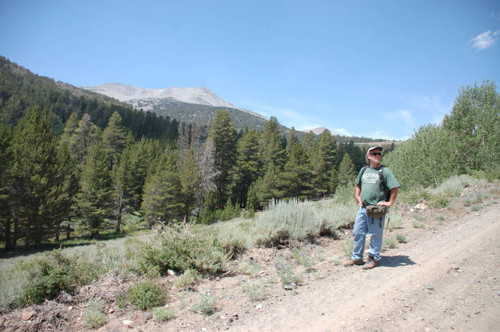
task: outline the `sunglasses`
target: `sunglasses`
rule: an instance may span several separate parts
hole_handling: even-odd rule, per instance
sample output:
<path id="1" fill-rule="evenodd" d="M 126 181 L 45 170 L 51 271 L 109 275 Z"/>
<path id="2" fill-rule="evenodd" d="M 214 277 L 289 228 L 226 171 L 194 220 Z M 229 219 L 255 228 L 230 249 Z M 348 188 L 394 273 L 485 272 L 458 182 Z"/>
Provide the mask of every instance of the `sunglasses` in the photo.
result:
<path id="1" fill-rule="evenodd" d="M 372 152 L 374 153 L 370 153 L 370 155 L 375 156 L 380 156 L 383 154 L 380 152 Z"/>

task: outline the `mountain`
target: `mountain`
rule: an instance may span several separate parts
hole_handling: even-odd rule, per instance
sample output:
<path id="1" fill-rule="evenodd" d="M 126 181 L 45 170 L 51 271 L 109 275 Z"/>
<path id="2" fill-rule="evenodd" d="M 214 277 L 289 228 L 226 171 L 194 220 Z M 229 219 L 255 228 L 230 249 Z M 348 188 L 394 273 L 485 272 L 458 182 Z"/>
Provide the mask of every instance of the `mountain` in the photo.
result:
<path id="1" fill-rule="evenodd" d="M 237 129 L 242 129 L 246 128 L 262 130 L 268 119 L 259 114 L 251 111 L 240 108 L 224 100 L 208 89 L 203 87 L 192 87 L 184 88 L 174 87 L 162 89 L 147 89 L 119 83 L 113 83 L 90 87 L 83 87 L 83 89 L 110 97 L 126 103 L 134 107 L 135 109 L 154 112 L 158 115 L 167 116 L 183 122 L 195 122 L 205 125 L 209 125 L 215 116 L 216 111 L 222 109 L 228 111 L 234 124 Z M 283 127 L 283 132 L 287 132 L 288 128 Z"/>
<path id="2" fill-rule="evenodd" d="M 90 87 L 82 87 L 85 89 L 98 93 L 126 102 L 132 102 L 135 100 L 156 100 L 170 98 L 180 102 L 212 106 L 224 107 L 238 109 L 237 107 L 226 101 L 220 98 L 213 92 L 203 87 L 182 88 L 174 87 L 163 89 L 146 89 L 119 83 L 113 83 Z"/>
<path id="3" fill-rule="evenodd" d="M 324 131 L 328 129 L 324 127 L 319 127 L 317 128 L 316 128 L 308 130 L 304 130 L 304 132 L 312 132 L 316 135 L 321 135 L 323 132 Z M 332 135 L 337 136 L 339 135 L 335 133 L 331 130 L 329 130 Z"/>

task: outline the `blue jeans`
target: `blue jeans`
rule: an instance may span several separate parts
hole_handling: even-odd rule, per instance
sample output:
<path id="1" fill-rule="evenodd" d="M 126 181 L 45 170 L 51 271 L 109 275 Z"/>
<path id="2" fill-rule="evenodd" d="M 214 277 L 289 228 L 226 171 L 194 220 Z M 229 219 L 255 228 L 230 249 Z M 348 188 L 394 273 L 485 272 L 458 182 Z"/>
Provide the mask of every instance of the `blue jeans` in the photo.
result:
<path id="1" fill-rule="evenodd" d="M 369 256 L 373 258 L 376 262 L 380 260 L 380 253 L 382 246 L 383 234 L 385 219 L 385 215 L 381 218 L 374 218 L 367 215 L 365 207 L 361 207 L 356 216 L 354 227 L 354 247 L 351 259 L 356 260 L 362 259 L 365 247 L 366 235 L 370 234 Z"/>

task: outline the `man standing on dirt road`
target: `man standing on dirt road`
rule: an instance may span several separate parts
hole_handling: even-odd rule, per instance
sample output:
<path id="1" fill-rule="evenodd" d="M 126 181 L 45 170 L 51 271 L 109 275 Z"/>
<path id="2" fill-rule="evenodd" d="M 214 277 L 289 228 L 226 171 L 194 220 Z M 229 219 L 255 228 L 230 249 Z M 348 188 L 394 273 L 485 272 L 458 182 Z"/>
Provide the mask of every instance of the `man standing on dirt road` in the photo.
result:
<path id="1" fill-rule="evenodd" d="M 362 269 L 371 269 L 375 267 L 380 259 L 380 253 L 382 245 L 385 216 L 388 211 L 388 208 L 394 204 L 400 185 L 390 170 L 381 164 L 381 153 L 383 148 L 380 146 L 375 146 L 368 149 L 365 159 L 369 165 L 361 170 L 356 178 L 355 199 L 360 207 L 356 216 L 354 227 L 354 244 L 353 253 L 350 260 L 345 263 L 343 266 L 364 265 L 363 256 L 365 245 L 366 235 L 370 233 L 370 243 L 367 263 Z"/>

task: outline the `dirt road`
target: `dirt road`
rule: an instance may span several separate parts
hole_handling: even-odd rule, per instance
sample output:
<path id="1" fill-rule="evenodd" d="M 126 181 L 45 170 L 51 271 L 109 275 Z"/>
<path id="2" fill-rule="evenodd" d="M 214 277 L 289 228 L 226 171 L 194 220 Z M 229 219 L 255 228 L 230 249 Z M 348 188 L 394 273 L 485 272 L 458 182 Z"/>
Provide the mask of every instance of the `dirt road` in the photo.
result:
<path id="1" fill-rule="evenodd" d="M 310 283 L 296 295 L 287 299 L 287 303 L 272 305 L 252 314 L 237 326 L 229 327 L 231 331 L 439 331 L 453 330 L 458 331 L 500 331 L 500 233 L 499 208 L 497 204 L 475 213 L 466 215 L 433 233 L 429 232 L 425 239 L 404 248 L 396 249 L 385 255 L 381 266 L 369 271 L 364 271 L 359 267 L 344 268 L 340 266 L 332 271 L 332 277 Z"/>

